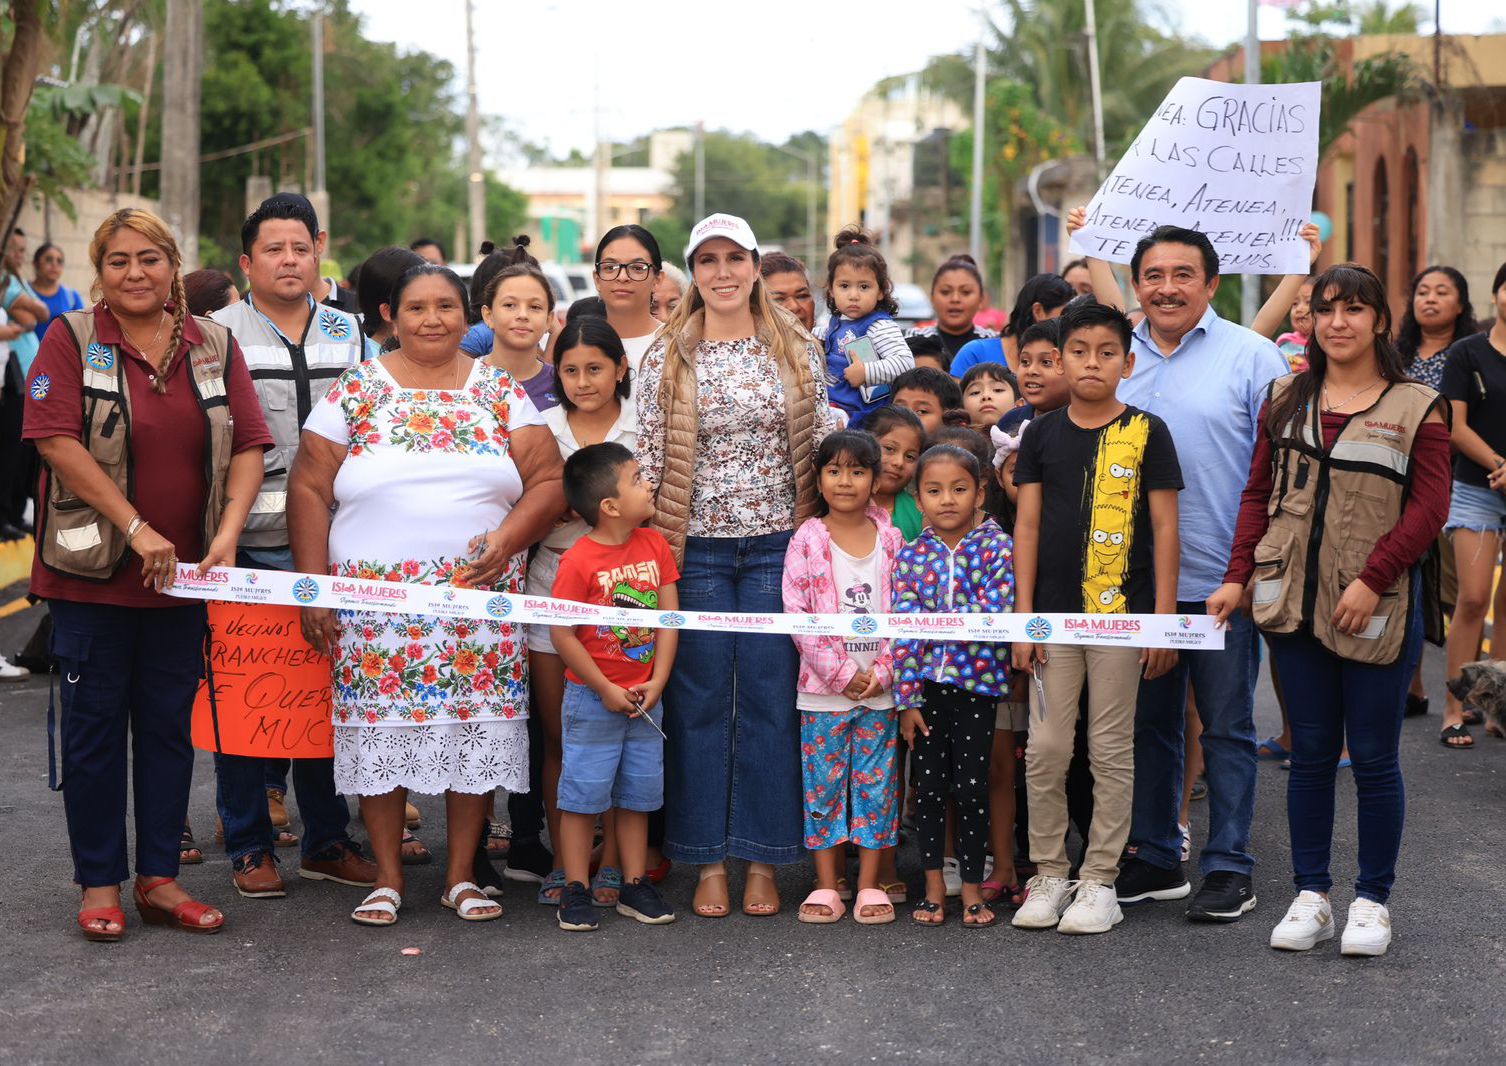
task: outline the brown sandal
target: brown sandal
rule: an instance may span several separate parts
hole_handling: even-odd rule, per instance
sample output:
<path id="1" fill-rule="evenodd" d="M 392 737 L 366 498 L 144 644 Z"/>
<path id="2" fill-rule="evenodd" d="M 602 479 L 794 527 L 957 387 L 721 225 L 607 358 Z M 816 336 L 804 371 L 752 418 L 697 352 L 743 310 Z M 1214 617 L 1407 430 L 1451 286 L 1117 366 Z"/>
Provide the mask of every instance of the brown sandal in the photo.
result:
<path id="1" fill-rule="evenodd" d="M 724 918 L 730 914 L 730 898 L 727 875 L 725 871 L 702 875 L 697 885 L 693 899 L 693 911 L 697 916 L 707 918 Z M 715 889 L 707 889 L 708 884 L 720 881 L 720 887 Z"/>
<path id="2" fill-rule="evenodd" d="M 196 843 L 189 823 L 186 819 L 180 838 L 180 865 L 191 865 L 202 864 L 204 860 L 202 851 Z"/>
<path id="3" fill-rule="evenodd" d="M 780 902 L 775 881 L 771 875 L 750 870 L 746 876 L 742 909 L 744 914 L 756 917 L 772 917 L 780 912 Z M 767 882 L 769 895 L 754 892 L 755 879 Z M 752 909 L 765 907 L 770 909 Z"/>

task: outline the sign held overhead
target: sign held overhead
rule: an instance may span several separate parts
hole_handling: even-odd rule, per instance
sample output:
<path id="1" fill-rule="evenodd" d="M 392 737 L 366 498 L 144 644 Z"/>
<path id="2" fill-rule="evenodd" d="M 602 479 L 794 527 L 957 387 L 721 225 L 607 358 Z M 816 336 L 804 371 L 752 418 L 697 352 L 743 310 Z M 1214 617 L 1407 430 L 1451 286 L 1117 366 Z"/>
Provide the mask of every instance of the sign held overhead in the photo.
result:
<path id="1" fill-rule="evenodd" d="M 1090 202 L 1085 225 L 1072 236 L 1073 251 L 1113 262 L 1128 263 L 1138 241 L 1162 225 L 1176 225 L 1205 232 L 1219 254 L 1222 272 L 1234 274 L 1307 273 L 1311 254 L 1298 232 L 1309 219 L 1318 164 L 1318 122 L 1321 94 L 1321 82 L 1245 85 L 1184 77 L 1175 85 Z"/>

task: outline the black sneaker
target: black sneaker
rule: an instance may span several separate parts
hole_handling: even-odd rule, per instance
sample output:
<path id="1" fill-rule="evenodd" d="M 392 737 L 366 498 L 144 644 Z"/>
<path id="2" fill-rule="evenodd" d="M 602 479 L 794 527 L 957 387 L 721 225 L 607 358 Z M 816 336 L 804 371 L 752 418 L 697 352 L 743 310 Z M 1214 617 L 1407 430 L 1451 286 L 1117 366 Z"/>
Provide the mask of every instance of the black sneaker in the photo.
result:
<path id="1" fill-rule="evenodd" d="M 1214 871 L 1207 876 L 1188 908 L 1187 915 L 1190 920 L 1212 922 L 1234 922 L 1256 906 L 1257 900 L 1250 876 L 1230 871 Z"/>
<path id="2" fill-rule="evenodd" d="M 664 902 L 657 889 L 647 877 L 642 877 L 624 885 L 620 891 L 616 909 L 617 913 L 634 919 L 645 924 L 665 924 L 675 921 L 676 915 L 673 909 Z"/>
<path id="3" fill-rule="evenodd" d="M 598 913 L 592 902 L 591 895 L 586 886 L 579 882 L 569 882 L 563 890 L 557 913 L 557 921 L 560 928 L 567 931 L 596 931 L 599 925 Z"/>
<path id="4" fill-rule="evenodd" d="M 1149 901 L 1164 901 L 1180 899 L 1190 894 L 1191 886 L 1183 874 L 1181 864 L 1171 869 L 1163 869 L 1137 858 L 1131 858 L 1121 869 L 1114 886 L 1119 904 L 1131 904 Z"/>
<path id="5" fill-rule="evenodd" d="M 538 884 L 542 882 L 554 868 L 554 857 L 537 838 L 527 840 L 514 840 L 507 856 L 503 876 L 509 880 Z"/>

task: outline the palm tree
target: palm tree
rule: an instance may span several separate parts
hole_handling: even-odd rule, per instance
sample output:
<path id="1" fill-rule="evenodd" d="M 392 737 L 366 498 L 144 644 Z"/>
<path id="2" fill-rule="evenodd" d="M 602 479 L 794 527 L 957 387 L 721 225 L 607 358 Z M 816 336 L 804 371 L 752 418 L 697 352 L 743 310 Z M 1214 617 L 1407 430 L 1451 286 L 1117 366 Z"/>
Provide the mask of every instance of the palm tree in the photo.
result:
<path id="1" fill-rule="evenodd" d="M 1346 70 L 1339 61 L 1331 39 L 1320 36 L 1292 38 L 1287 49 L 1263 63 L 1262 80 L 1269 83 L 1319 81 L 1323 83 L 1319 130 L 1320 159 L 1364 110 L 1373 104 L 1392 97 L 1406 97 L 1420 85 L 1419 72 L 1409 56 L 1402 53 L 1388 53 L 1357 60 Z"/>
<path id="2" fill-rule="evenodd" d="M 1424 14 L 1420 5 L 1409 0 L 1403 0 L 1392 10 L 1388 0 L 1373 0 L 1369 4 L 1357 9 L 1354 14 L 1357 31 L 1363 35 L 1417 35 Z"/>

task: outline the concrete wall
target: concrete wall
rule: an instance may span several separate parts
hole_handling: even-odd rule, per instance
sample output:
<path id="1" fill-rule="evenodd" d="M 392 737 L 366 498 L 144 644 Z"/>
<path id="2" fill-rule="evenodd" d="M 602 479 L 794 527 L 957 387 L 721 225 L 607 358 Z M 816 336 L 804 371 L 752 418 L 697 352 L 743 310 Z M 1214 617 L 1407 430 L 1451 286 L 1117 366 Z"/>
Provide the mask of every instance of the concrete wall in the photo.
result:
<path id="1" fill-rule="evenodd" d="M 76 221 L 70 220 L 57 204 L 28 202 L 21 211 L 18 224 L 28 236 L 28 263 L 24 273 L 29 280 L 31 276 L 29 257 L 45 240 L 62 248 L 65 259 L 63 283 L 79 291 L 88 303 L 95 275 L 88 256 L 89 244 L 97 227 L 109 214 L 126 207 L 138 207 L 157 213 L 160 205 L 154 200 L 98 190 L 74 190 L 69 195 L 75 209 Z"/>
<path id="2" fill-rule="evenodd" d="M 1467 175 L 1461 213 L 1464 238 L 1461 252 L 1454 263 L 1465 275 L 1471 286 L 1471 295 L 1475 310 L 1481 318 L 1489 317 L 1491 310 L 1489 287 L 1495 273 L 1506 260 L 1506 129 L 1465 131 L 1460 140 L 1463 172 Z"/>

